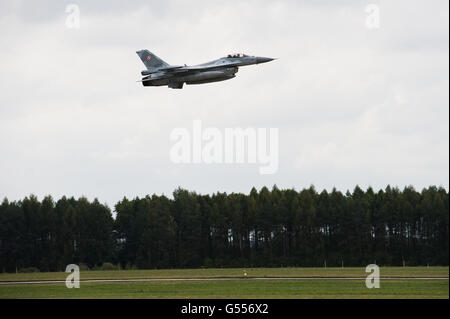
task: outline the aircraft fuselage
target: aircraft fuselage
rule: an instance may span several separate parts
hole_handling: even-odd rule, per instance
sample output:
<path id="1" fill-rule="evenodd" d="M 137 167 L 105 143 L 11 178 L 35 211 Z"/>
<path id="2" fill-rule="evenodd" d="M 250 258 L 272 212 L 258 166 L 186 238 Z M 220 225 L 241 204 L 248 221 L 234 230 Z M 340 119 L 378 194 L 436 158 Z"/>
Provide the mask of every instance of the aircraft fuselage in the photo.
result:
<path id="1" fill-rule="evenodd" d="M 188 84 L 201 84 L 205 83 L 222 81 L 234 78 L 236 73 L 238 72 L 238 67 L 221 67 L 212 70 L 200 71 L 192 71 L 192 73 L 184 75 L 182 74 L 174 76 L 169 74 L 157 74 L 151 75 L 150 79 L 143 81 L 143 86 L 164 86 L 169 85 L 169 82 L 174 82 L 178 83 L 182 82 Z"/>

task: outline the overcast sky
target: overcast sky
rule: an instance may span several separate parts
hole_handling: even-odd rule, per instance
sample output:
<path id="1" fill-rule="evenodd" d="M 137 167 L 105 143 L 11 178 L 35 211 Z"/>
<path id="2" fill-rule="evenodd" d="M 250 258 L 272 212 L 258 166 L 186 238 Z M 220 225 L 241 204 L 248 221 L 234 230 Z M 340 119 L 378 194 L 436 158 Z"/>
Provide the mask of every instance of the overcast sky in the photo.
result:
<path id="1" fill-rule="evenodd" d="M 388 184 L 401 187 L 412 185 L 419 190 L 430 185 L 449 187 L 449 4 L 448 0 L 396 1 L 134 1 L 23 1 L 1 0 L 0 5 L 0 196 L 16 201 L 32 193 L 41 198 L 48 194 L 57 199 L 63 195 L 96 198 L 112 207 L 122 196 L 133 197 L 156 193 L 170 195 L 178 186 L 202 193 L 211 193 L 219 191 L 248 193 L 251 187 L 305 188 L 312 184 L 319 190 L 336 188 L 345 191 L 359 185 L 363 188 L 385 188 Z M 279 128 L 279 170 L 273 175 L 260 175 L 257 164 L 175 164 L 170 161 L 169 152 L 173 144 L 168 137 L 176 127 L 192 130 L 193 120 L 201 120 L 203 126 L 220 128 Z M 170 64 L 199 64 L 236 52 L 280 58 L 270 63 L 239 68 L 236 79 L 175 90 L 164 87 L 144 87 L 138 82 L 143 65 L 134 51 L 146 48 Z M 380 24 L 378 29 L 367 29 L 365 8 L 371 2 L 380 6 Z M 66 5 L 70 3 L 78 4 L 80 11 L 80 29 L 66 28 Z"/>

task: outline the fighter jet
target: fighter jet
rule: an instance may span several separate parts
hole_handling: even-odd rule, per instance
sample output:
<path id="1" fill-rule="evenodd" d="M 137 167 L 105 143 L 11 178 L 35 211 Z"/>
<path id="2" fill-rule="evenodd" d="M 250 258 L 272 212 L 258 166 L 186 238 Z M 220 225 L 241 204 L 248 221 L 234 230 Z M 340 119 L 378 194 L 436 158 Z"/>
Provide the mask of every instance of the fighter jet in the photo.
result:
<path id="1" fill-rule="evenodd" d="M 243 54 L 232 54 L 210 62 L 193 66 L 170 65 L 159 58 L 148 50 L 141 50 L 136 52 L 146 67 L 147 69 L 140 73 L 143 77 L 141 81 L 144 86 L 167 86 L 174 89 L 182 89 L 184 83 L 189 84 L 199 84 L 222 81 L 231 79 L 235 77 L 239 67 L 249 65 L 264 63 L 274 60 L 273 58 L 250 56 Z"/>

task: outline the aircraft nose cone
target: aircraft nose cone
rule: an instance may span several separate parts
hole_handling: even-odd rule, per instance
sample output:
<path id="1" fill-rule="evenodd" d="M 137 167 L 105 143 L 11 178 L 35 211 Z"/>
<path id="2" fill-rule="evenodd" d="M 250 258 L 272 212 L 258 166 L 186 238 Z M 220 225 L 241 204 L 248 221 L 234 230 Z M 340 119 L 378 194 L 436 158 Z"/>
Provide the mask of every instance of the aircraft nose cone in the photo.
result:
<path id="1" fill-rule="evenodd" d="M 258 63 L 256 64 L 269 62 L 275 59 L 272 58 L 262 57 L 257 57 L 257 62 L 255 63 Z"/>

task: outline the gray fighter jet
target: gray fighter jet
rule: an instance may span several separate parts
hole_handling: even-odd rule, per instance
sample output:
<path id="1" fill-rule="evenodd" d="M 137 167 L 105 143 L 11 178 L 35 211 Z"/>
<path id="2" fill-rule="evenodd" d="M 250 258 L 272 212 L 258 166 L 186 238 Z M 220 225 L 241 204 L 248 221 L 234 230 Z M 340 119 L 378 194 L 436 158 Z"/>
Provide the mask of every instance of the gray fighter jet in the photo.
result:
<path id="1" fill-rule="evenodd" d="M 268 62 L 274 60 L 272 58 L 249 56 L 242 54 L 231 54 L 225 57 L 206 63 L 194 66 L 187 66 L 169 65 L 148 50 L 141 50 L 136 52 L 139 56 L 147 69 L 141 72 L 143 86 L 167 86 L 174 89 L 181 89 L 184 83 L 189 84 L 200 84 L 212 82 L 222 81 L 234 78 L 238 71 L 238 67 Z"/>

